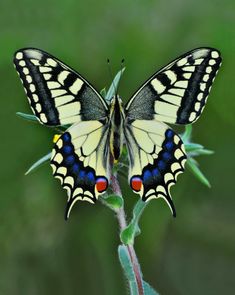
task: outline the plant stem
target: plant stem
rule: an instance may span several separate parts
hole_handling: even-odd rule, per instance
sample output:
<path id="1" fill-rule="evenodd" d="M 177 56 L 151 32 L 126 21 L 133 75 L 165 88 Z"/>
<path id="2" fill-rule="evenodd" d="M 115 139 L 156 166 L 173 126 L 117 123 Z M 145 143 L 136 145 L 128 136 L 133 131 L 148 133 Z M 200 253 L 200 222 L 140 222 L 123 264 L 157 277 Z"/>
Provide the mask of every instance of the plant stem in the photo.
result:
<path id="1" fill-rule="evenodd" d="M 129 254 L 130 259 L 135 276 L 136 281 L 138 289 L 138 294 L 140 295 L 144 295 L 144 292 L 142 280 L 142 276 L 136 253 L 133 245 L 128 244 L 126 245 L 123 244 L 124 247 L 126 247 Z M 127 225 L 125 213 L 123 206 L 117 210 L 117 217 L 119 225 L 121 231 L 125 229 Z M 111 178 L 111 184 L 113 192 L 118 195 L 122 196 L 121 189 L 116 175 L 112 175 Z"/>

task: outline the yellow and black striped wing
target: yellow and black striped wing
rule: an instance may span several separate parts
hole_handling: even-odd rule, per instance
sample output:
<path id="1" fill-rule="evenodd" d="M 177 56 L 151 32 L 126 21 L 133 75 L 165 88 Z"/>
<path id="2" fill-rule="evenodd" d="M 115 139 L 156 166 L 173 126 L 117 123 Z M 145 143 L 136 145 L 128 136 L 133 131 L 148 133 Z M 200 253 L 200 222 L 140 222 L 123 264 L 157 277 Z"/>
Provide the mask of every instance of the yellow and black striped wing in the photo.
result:
<path id="1" fill-rule="evenodd" d="M 93 87 L 79 74 L 51 55 L 39 49 L 27 48 L 17 51 L 14 58 L 14 62 L 16 69 L 19 74 L 29 101 L 31 107 L 34 113 L 42 124 L 52 126 L 77 123 L 77 122 L 85 120 L 98 120 L 107 116 L 108 107 L 105 101 Z"/>
<path id="2" fill-rule="evenodd" d="M 181 56 L 153 75 L 132 97 L 126 106 L 126 111 L 127 115 L 130 119 L 147 120 L 156 120 L 169 123 L 182 124 L 188 124 L 196 121 L 201 114 L 203 110 L 213 82 L 221 63 L 220 53 L 216 49 L 208 48 L 200 48 L 191 51 Z"/>
<path id="3" fill-rule="evenodd" d="M 76 201 L 80 200 L 95 203 L 99 195 L 105 192 L 108 188 L 109 176 L 108 166 L 109 162 L 109 145 L 107 141 L 108 139 L 108 125 L 101 121 L 93 120 L 91 121 L 84 121 L 73 125 L 60 136 L 55 145 L 52 153 L 51 164 L 54 176 L 60 179 L 62 186 L 67 190 L 68 200 L 65 214 L 65 218 L 68 219 L 71 210 Z"/>
<path id="4" fill-rule="evenodd" d="M 170 193 L 170 187 L 176 183 L 177 176 L 184 171 L 184 165 L 186 160 L 186 156 L 183 143 L 179 136 L 169 127 L 165 124 L 154 120 L 135 120 L 125 125 L 124 131 L 126 143 L 129 155 L 129 179 L 132 190 L 140 195 L 143 201 L 148 201 L 154 198 L 162 198 L 166 201 L 172 212 L 173 216 L 176 216 L 174 205 Z"/>

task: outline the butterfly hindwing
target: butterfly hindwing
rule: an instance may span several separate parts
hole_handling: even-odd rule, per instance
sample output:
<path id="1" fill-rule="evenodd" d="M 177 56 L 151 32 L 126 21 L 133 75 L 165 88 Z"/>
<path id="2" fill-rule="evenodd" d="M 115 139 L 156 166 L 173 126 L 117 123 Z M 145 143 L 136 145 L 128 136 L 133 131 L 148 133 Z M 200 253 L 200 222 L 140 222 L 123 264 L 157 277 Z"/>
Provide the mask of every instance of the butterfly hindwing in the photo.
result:
<path id="1" fill-rule="evenodd" d="M 126 106 L 127 116 L 132 119 L 149 120 L 156 120 L 169 123 L 184 124 L 188 124 L 193 122 L 198 119 L 203 110 L 212 84 L 221 63 L 220 53 L 216 49 L 208 48 L 200 48 L 191 51 L 183 55 L 172 62 L 152 76 L 132 97 Z"/>
<path id="2" fill-rule="evenodd" d="M 108 186 L 109 178 L 108 163 L 109 165 L 109 146 L 107 143 L 108 133 L 108 129 L 106 125 L 100 121 L 93 120 L 91 121 L 86 121 L 75 124 L 62 134 L 56 143 L 52 153 L 51 164 L 54 176 L 60 179 L 62 185 L 67 191 L 68 197 L 68 201 L 65 216 L 66 220 L 68 218 L 71 210 L 76 201 L 81 200 L 88 201 L 94 204 L 99 195 L 106 191 Z"/>
<path id="3" fill-rule="evenodd" d="M 91 85 L 79 74 L 51 55 L 39 49 L 26 48 L 16 52 L 14 59 L 14 63 L 24 86 L 31 108 L 41 123 L 51 126 L 70 124 L 85 120 L 98 120 L 107 116 L 108 107 L 105 101 Z"/>
<path id="4" fill-rule="evenodd" d="M 175 132 L 165 124 L 160 122 L 148 120 L 134 120 L 125 126 L 124 132 L 129 155 L 129 177 L 130 185 L 133 191 L 140 194 L 143 201 L 147 201 L 154 198 L 164 198 L 171 210 L 174 216 L 176 215 L 173 203 L 170 194 L 170 187 L 176 183 L 177 176 L 184 171 L 184 166 L 186 158 L 183 142 Z"/>

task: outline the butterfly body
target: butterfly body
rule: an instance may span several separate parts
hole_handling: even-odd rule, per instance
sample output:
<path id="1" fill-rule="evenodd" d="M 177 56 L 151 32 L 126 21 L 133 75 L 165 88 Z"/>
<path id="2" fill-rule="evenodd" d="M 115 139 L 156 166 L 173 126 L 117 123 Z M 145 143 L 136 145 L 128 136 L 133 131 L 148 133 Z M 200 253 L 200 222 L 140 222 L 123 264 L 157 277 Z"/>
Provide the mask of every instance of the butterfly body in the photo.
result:
<path id="1" fill-rule="evenodd" d="M 123 143 L 127 147 L 129 159 L 129 183 L 132 190 L 140 195 L 143 201 L 147 201 L 158 198 L 162 198 L 166 201 L 174 216 L 176 215 L 174 205 L 170 193 L 170 187 L 176 183 L 178 175 L 184 171 L 184 166 L 187 158 L 182 140 L 166 123 L 177 124 L 191 124 L 199 118 L 205 106 L 208 95 L 217 72 L 221 63 L 220 53 L 214 48 L 201 48 L 195 49 L 179 57 L 157 72 L 144 83 L 125 105 L 116 93 L 109 104 L 86 79 L 55 57 L 39 49 L 27 48 L 16 52 L 14 59 L 14 64 L 23 84 L 31 107 L 39 122 L 48 126 L 71 125 L 58 139 L 52 151 L 51 164 L 54 176 L 60 180 L 63 187 L 67 190 L 68 198 L 65 216 L 67 220 L 74 204 L 79 200 L 87 201 L 94 203 L 107 189 L 110 183 L 111 164 L 120 158 L 122 151 Z"/>

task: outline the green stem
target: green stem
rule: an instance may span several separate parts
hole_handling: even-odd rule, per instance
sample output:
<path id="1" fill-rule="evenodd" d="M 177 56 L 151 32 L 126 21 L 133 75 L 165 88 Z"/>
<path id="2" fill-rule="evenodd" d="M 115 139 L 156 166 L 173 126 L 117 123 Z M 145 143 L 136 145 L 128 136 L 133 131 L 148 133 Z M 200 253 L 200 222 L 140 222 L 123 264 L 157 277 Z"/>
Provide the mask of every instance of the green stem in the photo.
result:
<path id="1" fill-rule="evenodd" d="M 144 293 L 142 275 L 136 253 L 133 245 L 128 244 L 126 245 L 122 245 L 127 249 L 134 273 L 137 287 L 138 291 L 138 295 L 144 295 Z M 120 231 L 122 231 L 126 228 L 127 224 L 126 219 L 126 215 L 124 209 L 124 207 L 120 207 L 116 212 L 117 217 L 120 229 Z M 117 195 L 122 195 L 120 186 L 118 181 L 116 175 L 112 175 L 111 178 L 111 184 L 113 192 Z M 129 283 L 130 289 L 133 282 L 129 281 Z"/>

